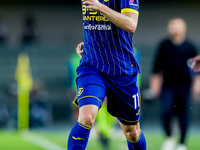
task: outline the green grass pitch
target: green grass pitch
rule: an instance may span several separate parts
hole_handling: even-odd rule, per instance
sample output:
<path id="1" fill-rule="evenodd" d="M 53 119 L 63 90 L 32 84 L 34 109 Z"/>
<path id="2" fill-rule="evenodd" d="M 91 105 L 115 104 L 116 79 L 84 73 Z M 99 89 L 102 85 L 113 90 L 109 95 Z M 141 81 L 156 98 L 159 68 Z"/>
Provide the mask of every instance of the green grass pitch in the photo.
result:
<path id="1" fill-rule="evenodd" d="M 0 150 L 54 150 L 66 150 L 68 132 L 54 131 L 30 131 L 27 133 L 14 131 L 10 131 L 2 130 L 4 131 L 0 131 Z M 147 149 L 150 150 L 159 150 L 161 145 L 164 140 L 162 133 L 158 132 L 155 133 L 151 132 L 145 132 L 147 143 Z M 197 133 L 190 133 L 188 138 L 187 143 L 188 150 L 196 150 L 200 149 L 200 135 Z M 122 135 L 111 140 L 110 149 L 108 150 L 127 150 L 125 138 Z M 103 150 L 103 147 L 100 145 L 97 137 L 91 137 L 87 146 L 86 150 Z"/>

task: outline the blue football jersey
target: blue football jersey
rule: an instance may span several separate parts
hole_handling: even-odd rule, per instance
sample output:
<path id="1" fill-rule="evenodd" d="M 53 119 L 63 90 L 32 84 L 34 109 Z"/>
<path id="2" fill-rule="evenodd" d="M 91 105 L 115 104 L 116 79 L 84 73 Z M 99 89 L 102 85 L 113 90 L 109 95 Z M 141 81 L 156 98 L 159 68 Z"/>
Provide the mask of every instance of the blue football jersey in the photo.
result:
<path id="1" fill-rule="evenodd" d="M 85 9 L 86 5 L 82 5 L 83 22 L 84 38 L 84 51 L 83 56 L 81 60 L 80 65 L 90 65 L 94 66 L 102 72 L 113 75 L 131 75 L 136 74 L 140 72 L 140 68 L 134 56 L 132 39 L 133 41 L 133 34 L 129 33 L 113 24 L 109 19 L 105 17 L 99 12 L 95 11 L 91 9 Z M 139 12 L 139 0 L 99 0 L 99 2 L 120 13 L 129 12 L 136 13 L 138 16 Z"/>

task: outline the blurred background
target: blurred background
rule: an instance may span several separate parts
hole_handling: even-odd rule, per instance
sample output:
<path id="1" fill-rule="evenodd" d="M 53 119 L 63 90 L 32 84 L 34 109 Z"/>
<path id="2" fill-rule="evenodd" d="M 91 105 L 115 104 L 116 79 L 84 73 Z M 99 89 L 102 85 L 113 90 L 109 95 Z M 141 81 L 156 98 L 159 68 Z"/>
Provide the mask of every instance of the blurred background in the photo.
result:
<path id="1" fill-rule="evenodd" d="M 20 53 L 24 52 L 28 54 L 30 75 L 32 82 L 29 99 L 29 126 L 31 129 L 58 130 L 70 130 L 75 121 L 74 110 L 74 106 L 72 106 L 73 95 L 71 87 L 69 84 L 69 71 L 68 66 L 72 55 L 75 51 L 76 45 L 81 42 L 83 37 L 82 28 L 82 13 L 80 0 L 0 0 L 0 127 L 3 131 L 16 130 L 18 122 L 18 96 L 17 92 L 18 82 L 15 77 Z M 200 1 L 189 0 L 142 0 L 140 3 L 140 14 L 138 27 L 134 39 L 134 44 L 141 56 L 141 67 L 142 71 L 141 76 L 141 92 L 149 87 L 149 80 L 151 76 L 153 61 L 155 53 L 158 47 L 158 43 L 167 36 L 167 24 L 170 19 L 176 17 L 181 17 L 186 21 L 188 29 L 187 35 L 197 47 L 199 54 L 200 44 Z M 141 123 L 144 130 L 160 132 L 162 133 L 159 110 L 159 100 L 156 99 L 152 101 L 142 101 L 142 106 Z M 191 131 L 200 133 L 198 129 L 200 124 L 200 102 L 192 101 L 191 106 Z M 65 133 L 65 137 L 67 140 L 67 133 Z"/>

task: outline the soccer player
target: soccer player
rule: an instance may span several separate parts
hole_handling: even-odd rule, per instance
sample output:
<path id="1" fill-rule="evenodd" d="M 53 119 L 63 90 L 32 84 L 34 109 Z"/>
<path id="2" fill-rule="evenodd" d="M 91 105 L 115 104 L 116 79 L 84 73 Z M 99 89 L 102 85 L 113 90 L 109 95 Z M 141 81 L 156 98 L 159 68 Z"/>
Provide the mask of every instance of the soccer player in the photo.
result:
<path id="1" fill-rule="evenodd" d="M 186 37 L 186 24 L 184 20 L 180 18 L 175 18 L 170 20 L 168 26 L 168 30 L 169 38 L 162 41 L 158 49 L 153 70 L 153 75 L 151 79 L 151 89 L 154 94 L 159 95 L 160 92 L 162 120 L 163 126 L 166 136 L 166 140 L 163 144 L 161 150 L 174 150 L 176 146 L 176 150 L 187 150 L 187 147 L 185 146 L 185 142 L 188 129 L 189 118 L 190 100 L 190 90 L 192 83 L 192 78 L 191 73 L 187 65 L 187 60 L 195 56 L 196 56 L 196 50 L 194 46 Z M 177 115 L 180 129 L 180 140 L 177 147 L 175 141 L 172 136 L 172 118 Z M 198 79 L 196 75 L 194 81 Z"/>
<path id="2" fill-rule="evenodd" d="M 104 100 L 105 96 L 107 96 L 107 108 L 109 113 L 117 118 L 125 136 L 126 137 L 129 150 L 146 150 L 146 141 L 143 132 L 141 131 L 139 122 L 140 116 L 140 100 L 137 79 L 137 74 L 140 73 L 140 68 L 133 54 L 133 48 L 132 39 L 138 23 L 139 5 L 138 0 L 83 0 L 82 3 L 83 23 L 84 35 L 84 42 L 82 58 L 80 62 L 80 65 L 77 69 L 78 76 L 76 80 L 77 84 L 77 98 L 74 102 L 79 108 L 79 112 L 78 121 L 72 129 L 69 135 L 67 150 L 83 150 L 86 148 L 91 128 L 95 122 L 96 116 Z"/>

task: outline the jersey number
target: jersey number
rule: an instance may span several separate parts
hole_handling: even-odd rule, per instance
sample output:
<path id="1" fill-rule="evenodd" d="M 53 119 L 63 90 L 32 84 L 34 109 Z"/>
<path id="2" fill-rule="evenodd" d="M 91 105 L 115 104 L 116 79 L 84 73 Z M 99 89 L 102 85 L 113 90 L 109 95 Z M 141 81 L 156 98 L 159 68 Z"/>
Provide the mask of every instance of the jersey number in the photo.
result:
<path id="1" fill-rule="evenodd" d="M 133 95 L 132 97 L 134 100 L 134 105 L 135 109 L 139 108 L 140 100 L 138 92 L 137 94 Z"/>

